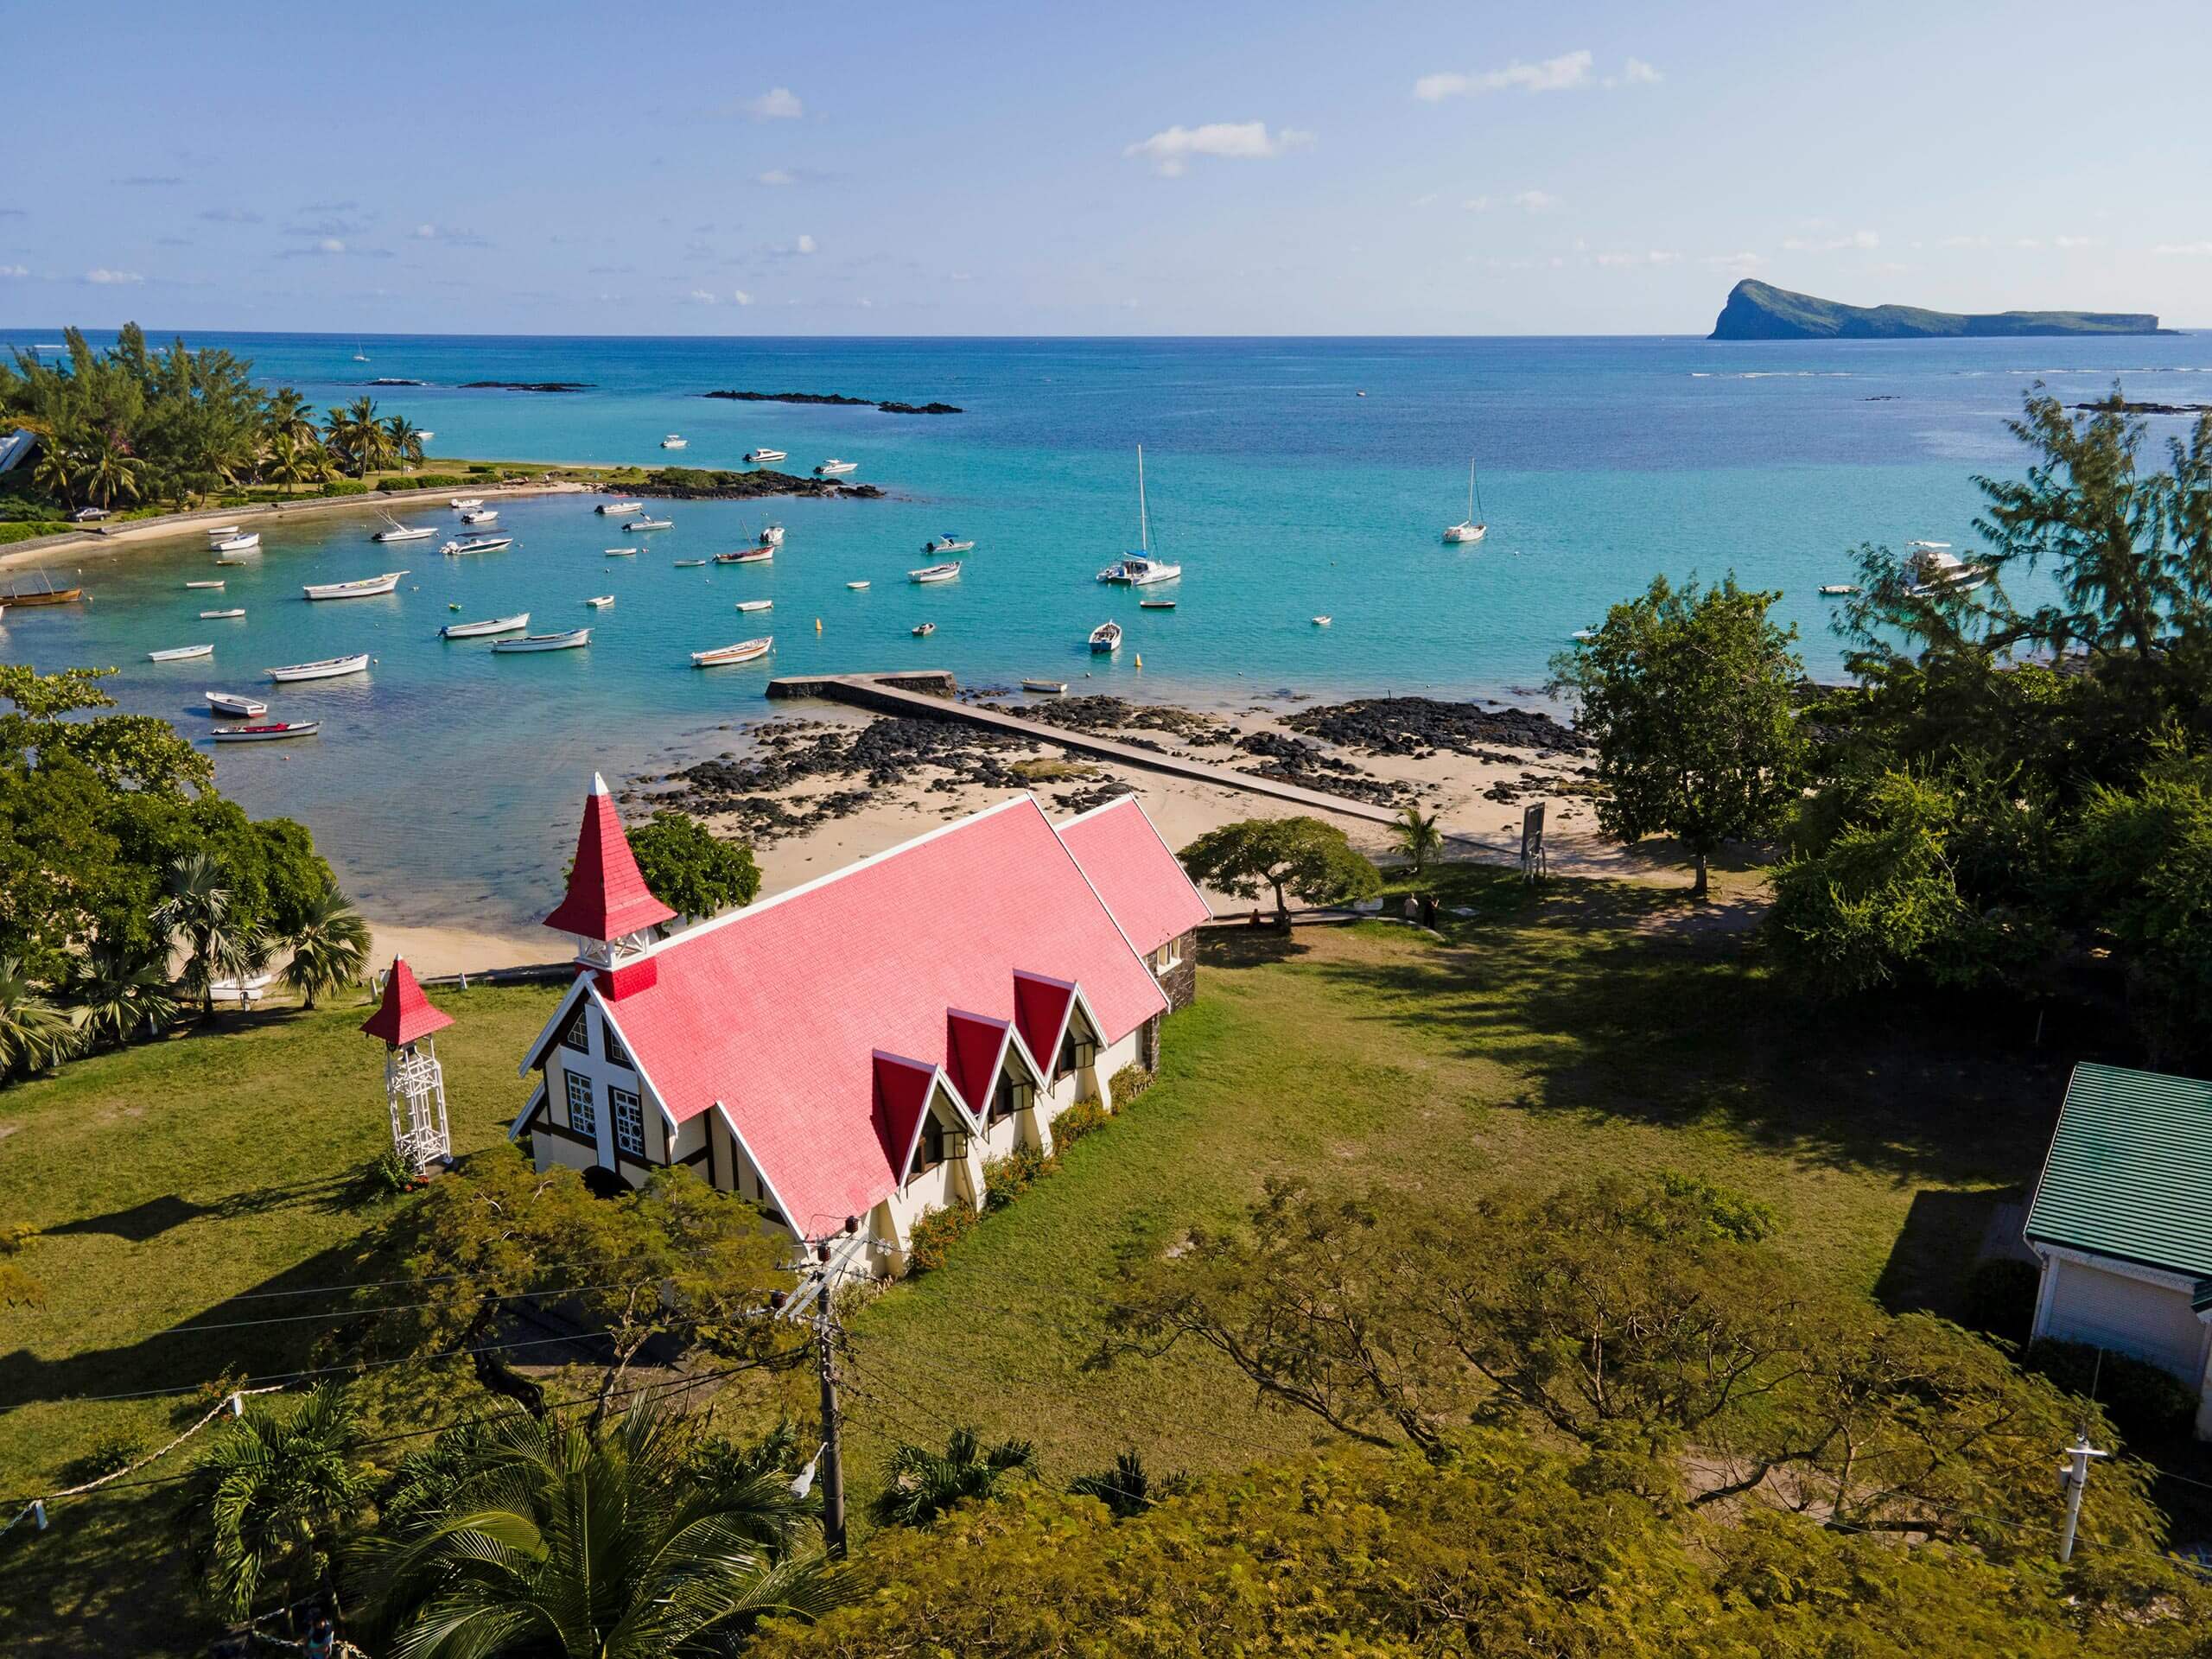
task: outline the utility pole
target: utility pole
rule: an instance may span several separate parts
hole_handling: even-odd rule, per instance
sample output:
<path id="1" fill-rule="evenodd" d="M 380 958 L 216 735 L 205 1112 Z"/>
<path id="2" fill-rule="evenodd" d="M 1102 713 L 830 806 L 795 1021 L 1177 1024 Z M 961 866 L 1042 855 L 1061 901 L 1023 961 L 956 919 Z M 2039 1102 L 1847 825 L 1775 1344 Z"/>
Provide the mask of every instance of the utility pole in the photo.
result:
<path id="1" fill-rule="evenodd" d="M 2063 1486 L 2066 1508 L 2057 1559 L 2063 1564 L 2069 1562 L 2074 1550 L 2080 1511 L 2091 1461 L 2111 1454 L 2090 1446 L 2085 1431 L 2077 1433 L 2075 1443 L 2067 1449 L 2068 1462 L 2062 1465 Z"/>
<path id="2" fill-rule="evenodd" d="M 816 1339 L 822 1423 L 822 1450 L 817 1453 L 823 1485 L 823 1528 L 826 1549 L 833 1560 L 845 1557 L 847 1543 L 841 1435 L 842 1421 L 836 1390 L 836 1321 L 834 1295 L 836 1285 L 866 1245 L 856 1217 L 848 1217 L 841 1234 L 806 1241 L 808 1257 L 798 1265 L 800 1282 L 775 1302 L 777 1317 L 795 1321 L 812 1312 L 811 1325 Z"/>

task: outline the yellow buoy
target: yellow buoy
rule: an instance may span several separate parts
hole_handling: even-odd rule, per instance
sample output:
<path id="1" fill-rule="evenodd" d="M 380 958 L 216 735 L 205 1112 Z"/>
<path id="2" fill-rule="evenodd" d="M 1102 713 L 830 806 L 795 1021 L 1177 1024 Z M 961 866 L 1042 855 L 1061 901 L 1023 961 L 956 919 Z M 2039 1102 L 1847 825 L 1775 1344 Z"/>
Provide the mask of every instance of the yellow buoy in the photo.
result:
<path id="1" fill-rule="evenodd" d="M 819 634 L 822 631 L 823 625 L 820 618 L 818 617 L 815 620 L 814 626 L 815 631 Z"/>
<path id="2" fill-rule="evenodd" d="M 1135 658 L 1135 667 L 1140 670 L 1142 668 L 1142 659 L 1141 654 L 1137 654 Z"/>

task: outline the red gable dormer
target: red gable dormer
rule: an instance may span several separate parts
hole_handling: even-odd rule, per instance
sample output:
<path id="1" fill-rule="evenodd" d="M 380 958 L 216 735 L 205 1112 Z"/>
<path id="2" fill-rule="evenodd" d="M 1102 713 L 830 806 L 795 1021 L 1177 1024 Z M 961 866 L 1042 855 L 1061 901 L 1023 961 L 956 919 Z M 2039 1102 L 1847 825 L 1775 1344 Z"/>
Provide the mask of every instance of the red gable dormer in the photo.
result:
<path id="1" fill-rule="evenodd" d="M 545 925 L 604 945 L 620 941 L 675 918 L 676 913 L 652 895 L 640 874 L 603 778 L 594 772 L 592 790 L 586 801 L 575 855 L 563 902 L 543 920 Z M 650 983 L 654 976 L 650 957 L 632 967 L 593 963 L 604 968 L 601 987 L 612 999 L 619 999 Z"/>
<path id="2" fill-rule="evenodd" d="M 1031 1055 L 1045 1068 L 1049 1077 L 1077 989 L 1074 984 L 1016 969 L 1014 976 L 1014 1021 Z"/>
<path id="3" fill-rule="evenodd" d="M 999 1067 L 1008 1040 L 1008 1022 L 955 1010 L 948 1011 L 946 1071 L 960 1096 L 974 1114 L 986 1116 L 996 1085 Z"/>
<path id="4" fill-rule="evenodd" d="M 403 958 L 396 956 L 377 1011 L 359 1027 L 364 1033 L 382 1039 L 393 1048 L 402 1047 L 453 1024 L 453 1020 L 433 1006 Z"/>

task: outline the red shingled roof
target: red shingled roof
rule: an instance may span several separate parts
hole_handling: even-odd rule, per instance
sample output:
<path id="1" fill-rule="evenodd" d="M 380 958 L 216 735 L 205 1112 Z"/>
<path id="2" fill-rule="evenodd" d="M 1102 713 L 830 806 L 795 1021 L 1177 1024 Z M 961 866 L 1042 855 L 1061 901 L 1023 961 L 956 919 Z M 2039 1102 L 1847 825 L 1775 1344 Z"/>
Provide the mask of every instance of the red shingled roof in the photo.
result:
<path id="1" fill-rule="evenodd" d="M 1056 1040 L 1071 991 L 1051 989 L 1050 980 L 1076 983 L 1109 1044 L 1166 1007 L 1159 988 L 1033 800 L 1023 796 L 782 895 L 685 931 L 650 949 L 658 981 L 612 1005 L 619 1034 L 653 1090 L 677 1124 L 721 1105 L 793 1225 L 807 1234 L 831 1230 L 895 1190 L 904 1145 L 889 1144 L 901 1130 L 910 1138 L 933 1069 L 974 1080 L 978 1025 L 1012 1020 L 1029 1030 L 1020 1002 L 1054 1001 L 1044 1040 Z"/>
<path id="2" fill-rule="evenodd" d="M 1133 794 L 1060 823 L 1059 835 L 1138 953 L 1147 954 L 1209 918 L 1210 908 Z"/>
<path id="3" fill-rule="evenodd" d="M 402 1046 L 453 1024 L 453 1020 L 432 1005 L 404 959 L 396 956 L 378 1008 L 359 1028 L 365 1033 L 379 1038 L 393 1047 Z"/>
<path id="4" fill-rule="evenodd" d="M 651 893 L 639 872 L 603 779 L 594 773 L 592 791 L 587 798 L 577 848 L 563 900 L 545 919 L 543 925 L 598 941 L 613 940 L 675 918 L 676 913 Z"/>

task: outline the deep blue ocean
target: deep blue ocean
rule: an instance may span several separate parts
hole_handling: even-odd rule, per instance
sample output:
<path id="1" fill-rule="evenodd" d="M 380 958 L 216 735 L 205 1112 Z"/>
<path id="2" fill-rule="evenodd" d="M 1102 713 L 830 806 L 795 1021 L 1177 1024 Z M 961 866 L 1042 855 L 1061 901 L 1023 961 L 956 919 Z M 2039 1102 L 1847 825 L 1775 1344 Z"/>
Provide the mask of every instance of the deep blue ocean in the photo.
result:
<path id="1" fill-rule="evenodd" d="M 731 467 L 758 445 L 788 450 L 793 472 L 836 454 L 890 494 L 880 501 L 662 504 L 673 530 L 629 537 L 575 496 L 503 504 L 512 552 L 454 561 L 428 543 L 372 546 L 372 515 L 331 515 L 270 532 L 252 565 L 214 569 L 200 534 L 82 558 L 90 606 L 8 613 L 0 653 L 41 665 L 118 664 L 117 696 L 203 735 L 202 688 L 259 689 L 278 715 L 324 721 L 319 740 L 219 753 L 220 782 L 253 810 L 303 817 L 372 913 L 396 921 L 512 925 L 542 908 L 589 772 L 626 777 L 679 755 L 733 747 L 728 726 L 766 714 L 760 690 L 772 673 L 939 666 L 973 684 L 1049 675 L 1134 696 L 1232 705 L 1283 687 L 1320 695 L 1421 691 L 1533 700 L 1552 652 L 1656 573 L 1722 575 L 1777 589 L 1815 673 L 1839 664 L 1820 583 L 1848 579 L 1853 545 L 1931 537 L 1973 546 L 1976 474 L 2016 471 L 2022 455 L 2004 426 L 2038 378 L 2075 402 L 2120 384 L 2137 399 L 2212 402 L 2212 338 L 1719 344 L 1694 339 L 839 340 L 194 335 L 326 406 L 358 397 L 372 377 L 425 380 L 423 387 L 370 387 L 380 408 L 435 430 L 434 456 Z M 1092 576 L 1137 540 L 1137 444 L 1144 444 L 1154 550 L 1185 566 L 1175 611 L 1147 613 Z M 520 658 L 435 638 L 442 623 L 529 608 L 535 629 L 592 625 L 590 650 Z M 714 387 L 961 404 L 950 417 L 703 399 Z M 378 657 L 365 678 L 269 689 L 264 667 L 359 649 Z M 926 538 L 947 530 L 978 543 L 958 582 L 922 590 L 905 582 Z M 749 543 L 766 516 L 789 527 L 785 546 L 766 568 L 677 569 L 672 563 Z M 308 605 L 300 585 L 407 568 L 393 597 Z M 698 672 L 688 652 L 772 631 L 777 649 L 765 665 Z M 1487 540 L 1445 547 L 1440 531 L 1464 514 L 1468 456 L 1479 458 Z M 563 395 L 458 390 L 477 379 L 588 382 Z M 1088 631 L 1111 616 L 1128 643 L 1109 666 L 1087 654 Z M 213 661 L 154 666 L 147 651 L 209 640 Z M 0 346 L 57 342 L 54 328 L 0 330 Z M 200 621 L 217 604 L 246 607 L 243 621 Z M 221 575 L 219 597 L 181 586 Z"/>

